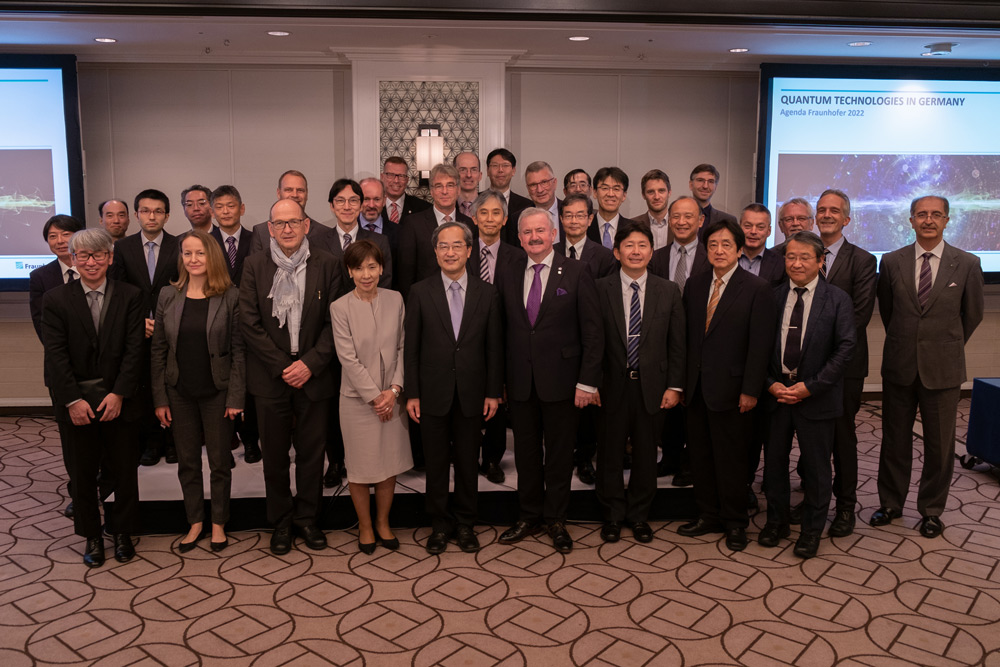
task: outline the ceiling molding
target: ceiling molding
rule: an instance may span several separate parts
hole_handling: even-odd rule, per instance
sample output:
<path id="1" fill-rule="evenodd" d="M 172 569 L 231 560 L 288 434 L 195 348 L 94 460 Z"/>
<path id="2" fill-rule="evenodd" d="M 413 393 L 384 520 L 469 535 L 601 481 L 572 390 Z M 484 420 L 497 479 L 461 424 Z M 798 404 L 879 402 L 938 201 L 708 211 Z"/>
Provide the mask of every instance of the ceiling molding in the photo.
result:
<path id="1" fill-rule="evenodd" d="M 356 48 L 341 51 L 335 47 L 330 47 L 331 52 L 338 53 L 351 62 L 360 60 L 380 62 L 385 61 L 400 62 L 398 61 L 418 60 L 424 62 L 460 62 L 499 63 L 508 64 L 518 59 L 527 52 L 520 50 L 510 50 L 488 49 L 476 50 L 444 48 L 440 49 L 420 48 L 386 48 L 382 47 Z"/>

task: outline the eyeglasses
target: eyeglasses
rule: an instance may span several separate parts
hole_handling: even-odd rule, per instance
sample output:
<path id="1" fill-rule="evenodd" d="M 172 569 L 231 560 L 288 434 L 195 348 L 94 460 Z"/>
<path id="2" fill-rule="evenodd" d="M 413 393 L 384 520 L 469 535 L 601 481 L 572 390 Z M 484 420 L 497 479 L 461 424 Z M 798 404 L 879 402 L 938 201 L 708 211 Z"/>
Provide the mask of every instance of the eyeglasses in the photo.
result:
<path id="1" fill-rule="evenodd" d="M 440 192 L 440 191 L 451 190 L 457 188 L 457 184 L 452 181 L 442 183 L 434 183 L 431 187 L 432 190 Z"/>
<path id="2" fill-rule="evenodd" d="M 456 242 L 451 244 L 442 242 L 436 244 L 436 249 L 441 252 L 447 252 L 448 250 L 459 251 L 466 249 L 467 245 L 464 241 L 462 242 Z"/>
<path id="3" fill-rule="evenodd" d="M 399 174 L 395 174 L 387 172 L 383 172 L 384 177 L 389 180 L 405 180 L 409 177 L 407 173 Z"/>
<path id="4" fill-rule="evenodd" d="M 166 213 L 165 209 L 161 208 L 154 209 L 144 208 L 140 208 L 138 211 L 139 215 L 146 216 L 152 216 L 161 217 L 167 214 Z"/>
<path id="5" fill-rule="evenodd" d="M 200 199 L 195 201 L 186 201 L 184 204 L 185 208 L 192 208 L 196 206 L 200 207 L 208 205 L 208 200 L 204 199 Z"/>
<path id="6" fill-rule="evenodd" d="M 622 194 L 624 191 L 624 187 L 620 185 L 611 186 L 605 185 L 599 185 L 596 189 L 599 193 L 604 194 L 611 193 L 618 194 Z"/>
<path id="7" fill-rule="evenodd" d="M 915 220 L 922 221 L 928 219 L 928 218 L 936 222 L 946 219 L 948 216 L 942 212 L 938 211 L 926 212 L 928 211 L 921 211 L 914 214 L 913 217 Z"/>
<path id="8" fill-rule="evenodd" d="M 805 216 L 801 215 L 799 216 L 787 216 L 779 218 L 779 222 L 782 223 L 787 224 L 794 221 L 803 224 L 813 219 L 811 216 Z"/>
<path id="9" fill-rule="evenodd" d="M 492 161 L 488 166 L 488 168 L 499 170 L 503 170 L 512 169 L 513 165 L 509 162 L 505 161 L 504 162 L 498 161 Z"/>
<path id="10" fill-rule="evenodd" d="M 546 179 L 536 183 L 531 183 L 527 184 L 527 189 L 530 191 L 541 189 L 550 185 L 556 180 L 554 176 L 553 178 Z"/>
<path id="11" fill-rule="evenodd" d="M 695 178 L 692 182 L 699 186 L 708 185 L 716 185 L 717 181 L 715 179 Z"/>
<path id="12" fill-rule="evenodd" d="M 333 205 L 342 207 L 348 205 L 352 207 L 360 205 L 361 199 L 357 197 L 344 198 L 342 197 L 338 197 L 333 199 Z"/>
<path id="13" fill-rule="evenodd" d="M 564 212 L 561 216 L 563 220 L 568 221 L 586 221 L 590 218 L 591 214 L 584 212 L 575 213 L 569 212 Z"/>
<path id="14" fill-rule="evenodd" d="M 106 261 L 110 255 L 110 251 L 98 251 L 96 252 L 82 252 L 74 253 L 73 255 L 76 261 L 81 264 L 84 264 L 88 262 L 92 259 L 99 263 Z"/>
<path id="15" fill-rule="evenodd" d="M 279 233 L 285 229 L 286 225 L 291 229 L 298 229 L 304 223 L 304 219 L 292 219 L 287 221 L 281 220 L 273 221 L 269 221 L 269 223 L 275 231 L 279 232 Z"/>

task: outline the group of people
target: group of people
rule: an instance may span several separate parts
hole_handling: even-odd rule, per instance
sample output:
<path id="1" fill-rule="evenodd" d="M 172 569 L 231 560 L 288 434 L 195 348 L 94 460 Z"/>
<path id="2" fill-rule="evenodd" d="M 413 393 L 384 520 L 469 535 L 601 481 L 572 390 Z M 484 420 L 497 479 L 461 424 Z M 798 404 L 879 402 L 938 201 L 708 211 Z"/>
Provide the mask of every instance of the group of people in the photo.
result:
<path id="1" fill-rule="evenodd" d="M 668 175 L 654 168 L 640 180 L 647 211 L 633 220 L 619 214 L 629 188 L 628 174 L 616 167 L 566 173 L 560 200 L 554 171 L 543 161 L 524 169 L 528 199 L 510 191 L 518 165 L 511 151 L 496 148 L 485 160 L 490 187 L 480 191 L 483 174 L 478 155 L 463 152 L 429 172 L 430 202 L 406 193 L 410 168 L 399 156 L 386 159 L 380 178 L 335 181 L 327 199 L 336 224 L 328 227 L 307 214 L 307 178 L 297 170 L 282 173 L 268 219 L 249 230 L 240 223 L 246 209 L 235 186 L 192 186 L 180 194 L 192 230 L 177 238 L 163 230 L 171 212 L 169 198 L 159 190 L 142 190 L 131 203 L 142 230 L 128 236 L 129 206 L 118 199 L 100 204 L 101 228 L 88 229 L 69 215 L 50 218 L 43 233 L 57 259 L 31 273 L 31 306 L 69 474 L 75 532 L 86 539 L 84 562 L 96 568 L 105 560 L 98 499 L 116 494 L 105 520 L 119 562 L 131 559 L 139 509 L 136 465 L 176 460 L 189 529 L 176 548 L 190 552 L 207 533 L 212 551 L 225 549 L 235 430 L 248 463 L 262 460 L 272 552 L 287 554 L 297 536 L 312 550 L 326 547 L 318 521 L 323 488 L 346 480 L 358 518 L 360 551 L 399 547 L 388 520 L 396 476 L 416 466 L 426 473 L 426 508 L 432 524 L 426 551 L 441 554 L 453 540 L 462 551 L 476 552 L 477 474 L 500 484 L 508 424 L 513 431 L 519 518 L 498 540 L 506 545 L 544 531 L 560 553 L 574 546 L 566 525 L 572 475 L 594 485 L 603 509 L 602 539 L 617 542 L 626 527 L 639 543 L 654 539 L 648 519 L 659 476 L 671 474 L 675 485 L 693 484 L 700 515 L 677 529 L 683 535 L 723 534 L 730 550 L 747 546 L 748 509 L 759 504 L 752 485 L 763 451 L 767 521 L 757 540 L 775 547 L 801 522 L 795 555 L 814 557 L 835 496 L 831 537 L 854 531 L 858 472 L 855 425 L 868 364 L 866 331 L 877 298 L 887 335 L 883 363 L 883 435 L 874 526 L 900 518 L 909 485 L 913 424 L 918 406 L 923 420 L 924 462 L 917 502 L 922 536 L 938 536 L 952 472 L 956 408 L 965 373 L 964 347 L 983 315 L 983 280 L 977 257 L 944 243 L 949 201 L 938 195 L 919 196 L 909 207 L 916 243 L 885 255 L 878 273 L 874 256 L 844 238 L 852 211 L 848 194 L 830 188 L 815 202 L 791 197 L 776 212 L 784 243 L 767 249 L 772 213 L 760 203 L 749 204 L 737 218 L 710 204 L 721 175 L 713 165 L 700 164 L 691 171 L 688 194 L 672 199 Z M 803 503 L 791 506 L 790 453 L 797 435 Z M 209 462 L 211 530 L 205 530 L 201 447 Z M 294 449 L 295 494 L 289 477 Z"/>

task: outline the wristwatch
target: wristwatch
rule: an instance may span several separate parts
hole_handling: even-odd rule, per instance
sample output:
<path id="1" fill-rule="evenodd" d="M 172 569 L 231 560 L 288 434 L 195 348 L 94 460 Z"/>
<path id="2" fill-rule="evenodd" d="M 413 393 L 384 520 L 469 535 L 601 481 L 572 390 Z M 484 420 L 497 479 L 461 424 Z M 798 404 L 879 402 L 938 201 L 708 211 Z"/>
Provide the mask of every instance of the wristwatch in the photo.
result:
<path id="1" fill-rule="evenodd" d="M 396 398 L 399 398 L 400 394 L 400 391 L 394 386 L 390 386 L 390 389 Z"/>

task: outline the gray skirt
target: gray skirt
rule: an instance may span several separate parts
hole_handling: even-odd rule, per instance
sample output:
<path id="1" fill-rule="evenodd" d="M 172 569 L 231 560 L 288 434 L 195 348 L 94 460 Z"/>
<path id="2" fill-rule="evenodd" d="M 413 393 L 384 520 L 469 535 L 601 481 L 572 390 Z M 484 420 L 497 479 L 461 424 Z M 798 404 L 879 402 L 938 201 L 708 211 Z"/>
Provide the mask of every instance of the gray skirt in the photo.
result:
<path id="1" fill-rule="evenodd" d="M 345 451 L 345 465 L 349 482 L 363 484 L 375 484 L 407 471 L 414 467 L 410 448 L 406 413 L 401 401 L 397 401 L 392 419 L 386 422 L 379 421 L 372 408 L 360 398 L 340 395 L 340 419 Z"/>

